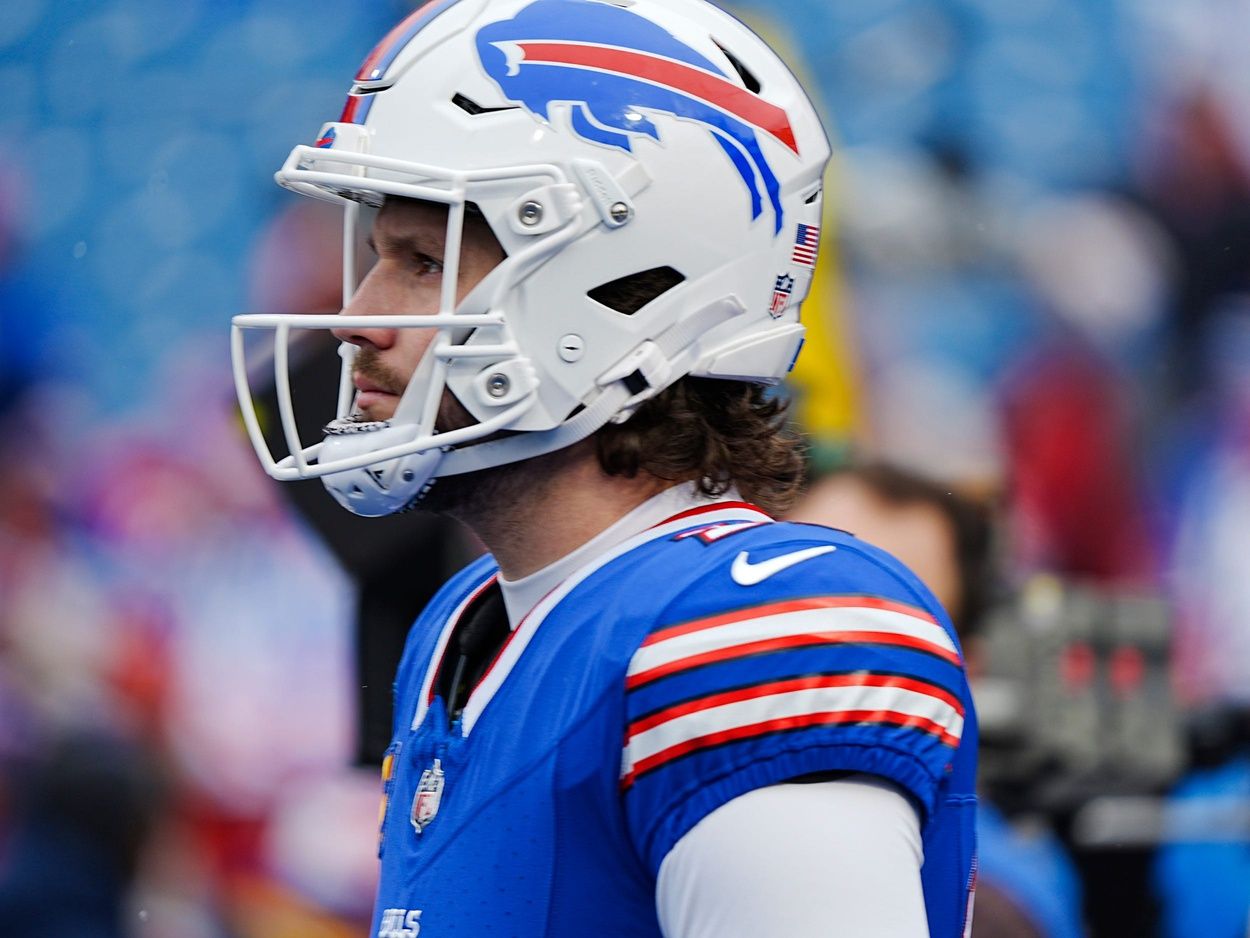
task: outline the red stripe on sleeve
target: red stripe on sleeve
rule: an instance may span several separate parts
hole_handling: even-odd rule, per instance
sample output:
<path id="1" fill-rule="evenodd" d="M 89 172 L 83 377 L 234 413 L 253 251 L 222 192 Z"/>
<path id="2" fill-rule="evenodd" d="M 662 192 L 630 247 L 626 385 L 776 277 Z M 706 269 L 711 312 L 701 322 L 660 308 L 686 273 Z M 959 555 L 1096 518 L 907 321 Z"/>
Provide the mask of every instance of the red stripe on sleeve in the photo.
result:
<path id="1" fill-rule="evenodd" d="M 956 697 L 944 689 L 929 682 L 903 676 L 866 673 L 836 675 L 815 675 L 769 682 L 712 694 L 671 706 L 631 723 L 628 729 L 627 741 L 636 735 L 670 720 L 696 712 L 746 700 L 797 691 L 827 688 L 860 686 L 904 689 L 933 697 L 952 707 L 962 718 L 965 714 L 964 706 Z"/>
<path id="2" fill-rule="evenodd" d="M 622 790 L 628 789 L 642 776 L 686 754 L 726 743 L 762 736 L 771 733 L 826 725 L 853 724 L 877 724 L 916 729 L 936 737 L 944 744 L 953 748 L 958 746 L 959 740 L 939 725 L 923 717 L 891 711 L 841 711 L 829 713 L 814 713 L 776 719 L 731 729 L 684 741 L 639 762 L 620 782 Z"/>
<path id="3" fill-rule="evenodd" d="M 886 632 L 862 631 L 844 632 L 812 632 L 749 642 L 678 659 L 629 676 L 626 680 L 626 690 L 633 690 L 643 685 L 681 671 L 736 658 L 797 648 L 841 644 L 862 644 L 889 645 L 914 649 L 935 655 L 955 665 L 962 663 L 956 654 L 940 646 L 909 636 Z"/>
<path id="4" fill-rule="evenodd" d="M 936 618 L 918 607 L 874 596 L 853 595 L 849 596 L 821 596 L 771 603 L 732 611 L 666 628 L 652 633 L 639 647 L 648 647 L 673 638 L 715 627 L 777 614 L 818 609 L 861 608 L 894 612 L 917 618 L 941 628 Z"/>

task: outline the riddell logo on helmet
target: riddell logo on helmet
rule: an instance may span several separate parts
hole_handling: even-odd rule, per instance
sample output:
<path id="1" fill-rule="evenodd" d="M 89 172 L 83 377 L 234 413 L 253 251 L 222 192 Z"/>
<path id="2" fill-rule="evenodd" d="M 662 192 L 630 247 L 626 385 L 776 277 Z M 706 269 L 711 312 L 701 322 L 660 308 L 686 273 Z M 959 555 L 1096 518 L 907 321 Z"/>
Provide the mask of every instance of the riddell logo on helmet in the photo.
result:
<path id="1" fill-rule="evenodd" d="M 572 103 L 572 130 L 588 141 L 632 152 L 634 138 L 648 137 L 661 142 L 660 129 L 641 112 L 664 113 L 706 125 L 710 136 L 723 150 L 750 193 L 753 220 L 763 215 L 766 196 L 774 217 L 774 234 L 782 230 L 784 218 L 779 182 L 761 147 L 757 130 L 775 138 L 798 157 L 799 149 L 787 112 L 730 80 L 713 62 L 651 21 L 627 10 L 604 4 L 584 4 L 573 8 L 564 0 L 537 0 L 512 19 L 491 24 L 481 29 L 475 38 L 482 65 L 504 95 L 547 121 L 552 103 Z"/>

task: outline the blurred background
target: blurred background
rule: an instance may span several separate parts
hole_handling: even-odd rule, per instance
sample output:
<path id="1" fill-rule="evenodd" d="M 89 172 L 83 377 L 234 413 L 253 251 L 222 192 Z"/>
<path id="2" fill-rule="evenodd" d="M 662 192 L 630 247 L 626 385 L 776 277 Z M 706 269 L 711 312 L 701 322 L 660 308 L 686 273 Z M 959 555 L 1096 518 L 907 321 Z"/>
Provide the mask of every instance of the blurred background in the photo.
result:
<path id="1" fill-rule="evenodd" d="M 985 732 L 983 847 L 986 912 L 977 936 L 1245 936 L 1250 930 L 1250 62 L 1250 0 L 761 0 L 733 5 L 804 74 L 840 143 L 817 288 L 804 313 L 812 335 L 792 389 L 811 443 L 813 488 L 854 466 L 884 466 L 973 511 L 985 528 L 972 582 L 980 599 L 962 627 Z M 326 510 L 320 492 L 284 493 L 263 477 L 239 428 L 229 379 L 228 322 L 233 312 L 337 310 L 338 215 L 279 190 L 270 178 L 290 150 L 337 116 L 355 68 L 383 33 L 418 3 L 332 0 L 3 0 L 0 12 L 0 604 L 0 934 L 202 938 L 360 935 L 366 929 L 375 873 L 377 729 L 390 684 L 384 665 L 421 595 L 475 548 L 447 525 L 403 521 L 363 540 Z"/>

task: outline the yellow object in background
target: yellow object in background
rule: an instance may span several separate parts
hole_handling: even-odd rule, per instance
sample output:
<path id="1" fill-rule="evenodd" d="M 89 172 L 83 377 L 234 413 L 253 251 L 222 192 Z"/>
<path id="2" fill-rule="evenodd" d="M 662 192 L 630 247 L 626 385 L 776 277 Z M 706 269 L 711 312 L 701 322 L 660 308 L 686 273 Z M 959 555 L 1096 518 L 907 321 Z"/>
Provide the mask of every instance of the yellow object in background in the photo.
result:
<path id="1" fill-rule="evenodd" d="M 849 315 L 837 236 L 840 171 L 835 158 L 826 174 L 821 249 L 811 289 L 802 311 L 802 320 L 807 329 L 806 343 L 788 382 L 794 398 L 793 416 L 798 427 L 809 437 L 811 448 L 810 462 L 816 474 L 844 462 L 852 447 L 863 442 L 862 396 L 854 351 L 855 341 Z M 818 86 L 790 37 L 768 20 L 749 12 L 735 9 L 734 13 L 778 52 L 811 95 L 832 139 L 834 123 L 816 91 Z"/>
<path id="2" fill-rule="evenodd" d="M 802 320 L 807 330 L 805 345 L 790 379 L 795 401 L 794 414 L 797 424 L 810 439 L 812 467 L 817 473 L 841 462 L 862 434 L 859 384 L 853 351 L 854 341 L 850 325 L 836 237 L 836 218 L 831 199 L 826 200 L 821 250 L 810 293 L 803 307 Z M 827 179 L 826 194 L 835 192 Z"/>

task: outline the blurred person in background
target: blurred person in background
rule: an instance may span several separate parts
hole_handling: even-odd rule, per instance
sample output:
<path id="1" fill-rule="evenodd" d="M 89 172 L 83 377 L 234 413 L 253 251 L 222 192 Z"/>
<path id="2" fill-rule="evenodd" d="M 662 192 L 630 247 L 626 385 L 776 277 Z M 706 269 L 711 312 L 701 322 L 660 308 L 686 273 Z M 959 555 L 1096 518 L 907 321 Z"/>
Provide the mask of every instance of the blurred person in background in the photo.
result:
<path id="1" fill-rule="evenodd" d="M 33 938 L 63 931 L 104 938 L 133 935 L 130 901 L 151 836 L 166 811 L 165 786 L 148 738 L 136 738 L 131 720 L 137 715 L 115 693 L 111 670 L 118 661 L 108 638 L 117 608 L 107 585 L 83 548 L 80 528 L 74 524 L 63 468 L 56 465 L 53 443 L 43 434 L 29 431 L 38 415 L 55 413 L 55 389 L 42 385 L 7 401 L 0 425 L 0 929 L 12 938 Z"/>
<path id="2" fill-rule="evenodd" d="M 54 309 L 55 288 L 41 279 L 30 263 L 37 201 L 11 152 L 4 152 L 0 167 L 0 932 L 8 938 L 29 938 L 70 933 L 97 938 L 128 938 L 135 934 L 131 901 L 153 833 L 167 814 L 166 787 L 149 739 L 133 730 L 134 711 L 117 699 L 111 668 L 119 662 L 109 640 L 118 607 L 110 585 L 84 543 L 82 518 L 75 510 L 70 468 L 63 458 L 53 424 L 72 425 L 73 392 L 49 376 L 51 355 L 40 340 Z"/>
<path id="3" fill-rule="evenodd" d="M 244 380 L 240 403 L 262 462 L 276 478 L 318 477 L 351 512 L 374 517 L 419 506 L 465 519 L 494 553 L 456 576 L 414 626 L 400 669 L 394 738 L 383 766 L 382 877 L 373 929 L 382 938 L 442 930 L 534 934 L 825 935 L 832 926 L 856 934 L 957 936 L 964 933 L 972 890 L 975 724 L 954 632 L 933 597 L 895 560 L 829 530 L 778 524 L 746 498 L 780 509 L 794 491 L 800 456 L 780 427 L 782 407 L 761 390 L 788 372 L 802 335 L 796 315 L 814 269 L 827 145 L 815 115 L 786 67 L 739 23 L 704 2 L 613 4 L 572 0 L 479 4 L 431 3 L 400 26 L 366 59 L 341 120 L 323 126 L 315 147 L 297 148 L 278 178 L 303 193 L 381 206 L 371 228 L 379 258 L 339 317 L 240 316 L 237 329 L 274 329 L 281 364 L 289 329 L 330 328 L 346 345 L 336 418 L 312 448 L 299 441 L 283 374 L 277 396 L 289 457 L 272 458 Z M 588 68 L 601 45 L 611 80 Z"/>
<path id="4" fill-rule="evenodd" d="M 91 938 L 127 938 L 135 933 L 131 891 L 157 820 L 165 810 L 163 785 L 151 755 L 131 742 L 100 730 L 61 731 L 29 759 L 7 766 L 12 789 L 11 828 L 0 841 L 0 925 L 6 938 L 44 938 L 49 935 L 70 934 Z"/>
<path id="5" fill-rule="evenodd" d="M 989 505 L 909 470 L 882 463 L 862 463 L 820 473 L 810 481 L 801 499 L 787 515 L 787 520 L 838 527 L 898 557 L 924 581 L 951 616 L 964 648 L 974 692 L 982 664 L 978 635 L 1001 586 L 992 513 Z M 1082 938 L 1081 888 L 1077 872 L 1057 838 L 1044 827 L 1016 828 L 982 793 L 978 811 L 978 888 L 972 938 Z"/>
<path id="6" fill-rule="evenodd" d="M 1157 373 L 1168 393 L 1161 405 L 1152 464 L 1166 545 L 1168 585 L 1177 605 L 1176 687 L 1189 710 L 1191 766 L 1172 791 L 1161 828 L 1163 841 L 1154 869 L 1154 885 L 1163 909 L 1163 935 L 1172 938 L 1194 934 L 1240 936 L 1250 933 L 1250 656 L 1250 556 L 1245 547 L 1250 516 L 1250 95 L 1245 50 L 1250 31 L 1247 4 L 1194 3 L 1143 10 L 1147 25 L 1145 120 L 1131 166 L 1137 192 L 1174 238 L 1181 261 L 1171 306 L 1169 367 Z"/>
<path id="7" fill-rule="evenodd" d="M 1153 870 L 1153 883 L 1163 912 L 1161 934 L 1166 938 L 1186 938 L 1193 935 L 1238 938 L 1250 934 L 1250 721 L 1245 712 L 1222 715 L 1234 725 L 1221 728 L 1220 748 L 1225 750 L 1211 763 L 1197 765 L 1176 785 L 1164 810 L 1163 839 Z"/>
<path id="8" fill-rule="evenodd" d="M 1185 441 L 1168 471 L 1179 504 L 1170 577 L 1179 608 L 1177 683 L 1191 707 L 1191 769 L 1175 786 L 1166 809 L 1163 843 L 1154 868 L 1154 884 L 1163 909 L 1164 938 L 1193 935 L 1242 936 L 1250 929 L 1250 561 L 1246 533 L 1250 518 L 1250 294 L 1228 296 L 1208 316 L 1201 341 L 1204 391 L 1173 431 Z"/>
<path id="9" fill-rule="evenodd" d="M 1144 456 L 1148 441 L 1144 426 L 1156 389 L 1161 332 L 1177 259 L 1172 244 L 1156 221 L 1126 200 L 1108 193 L 1084 193 L 1040 198 L 1020 220 L 1012 239 L 1012 258 L 1038 312 L 1037 334 L 1029 346 L 1005 362 L 993 390 L 998 413 L 1009 532 L 1006 563 L 1012 571 L 1027 574 L 1041 571 L 1109 587 L 1157 585 L 1163 552 L 1151 526 Z"/>
<path id="10" fill-rule="evenodd" d="M 1227 296 L 1245 293 L 1250 287 L 1250 152 L 1243 123 L 1250 114 L 1243 87 L 1228 89 L 1219 87 L 1227 78 L 1209 77 L 1206 84 L 1192 73 L 1181 72 L 1172 88 L 1165 88 L 1152 108 L 1134 168 L 1143 203 L 1156 214 L 1176 245 L 1180 260 L 1170 308 L 1168 368 L 1160 373 L 1171 400 L 1180 403 L 1200 393 L 1206 384 L 1203 343 L 1208 324 Z M 1245 29 L 1236 34 L 1244 41 Z"/>
<path id="11" fill-rule="evenodd" d="M 309 836 L 285 845 L 273 834 L 323 783 L 326 768 L 344 765 L 348 740 L 347 673 L 334 670 L 337 580 L 288 520 L 264 504 L 273 494 L 249 460 L 243 479 L 234 473 L 229 455 L 238 442 L 229 410 L 170 408 L 195 439 L 138 435 L 114 425 L 98 437 L 81 436 L 80 463 L 61 459 L 28 408 L 37 407 L 41 419 L 60 412 L 64 390 L 43 384 L 9 418 L 0 448 L 0 737 L 6 810 L 0 820 L 0 933 L 33 936 L 62 918 L 86 934 L 219 938 L 229 922 L 243 934 L 264 934 L 250 896 L 264 883 L 266 922 L 287 916 L 330 929 L 331 917 L 296 899 L 291 886 L 330 857 L 341 881 L 316 890 L 348 917 L 371 897 L 374 878 L 367 848 L 359 865 L 333 836 L 358 819 L 361 833 L 371 828 L 373 782 L 360 782 L 355 813 L 348 802 L 312 828 L 332 850 L 308 851 Z M 262 598 L 280 581 L 308 599 L 292 620 L 265 611 Z M 273 674 L 268 663 L 295 649 L 304 667 L 300 675 Z M 285 700 L 292 708 L 257 723 L 258 699 Z M 211 451 L 217 471 L 209 478 L 194 472 L 197 445 Z M 283 544 L 281 564 L 269 563 L 275 544 Z M 296 789 L 288 782 L 297 769 L 305 781 Z M 259 559 L 247 545 L 268 545 Z"/>

